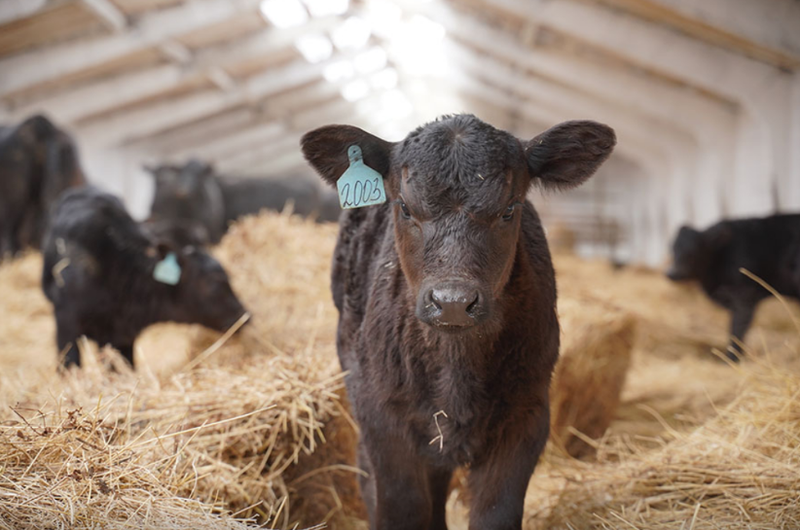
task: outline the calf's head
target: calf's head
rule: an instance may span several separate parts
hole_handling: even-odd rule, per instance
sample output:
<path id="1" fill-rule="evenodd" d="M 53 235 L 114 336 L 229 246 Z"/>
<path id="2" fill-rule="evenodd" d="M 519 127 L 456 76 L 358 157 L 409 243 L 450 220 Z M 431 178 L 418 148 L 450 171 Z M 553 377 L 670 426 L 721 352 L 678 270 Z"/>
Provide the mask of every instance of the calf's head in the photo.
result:
<path id="1" fill-rule="evenodd" d="M 725 225 L 717 225 L 705 231 L 699 231 L 687 226 L 681 227 L 676 236 L 672 246 L 673 262 L 666 274 L 669 279 L 675 281 L 683 281 L 701 278 L 706 271 L 715 252 L 726 244 L 731 238 L 731 230 Z"/>
<path id="2" fill-rule="evenodd" d="M 155 179 L 155 192 L 151 210 L 152 215 L 171 218 L 196 218 L 207 205 L 207 188 L 214 185 L 214 171 L 212 166 L 199 160 L 193 159 L 182 165 L 173 165 L 145 166 L 144 169 L 152 174 Z"/>
<path id="3" fill-rule="evenodd" d="M 176 285 L 172 286 L 173 292 L 171 314 L 167 315 L 168 319 L 180 322 L 197 323 L 212 329 L 223 332 L 227 330 L 241 318 L 246 311 L 232 289 L 227 274 L 219 262 L 206 252 L 191 246 L 176 250 L 171 245 L 163 244 L 157 245 L 158 259 L 164 259 L 169 252 L 174 252 L 180 269 L 180 278 Z"/>
<path id="4" fill-rule="evenodd" d="M 357 144 L 362 150 L 364 163 L 382 174 L 393 213 L 395 240 L 401 268 L 415 299 L 417 318 L 443 331 L 457 332 L 488 321 L 497 316 L 497 302 L 509 280 L 518 251 L 523 210 L 527 208 L 525 196 L 533 182 L 547 189 L 570 188 L 588 179 L 609 155 L 615 143 L 614 131 L 605 125 L 588 121 L 564 122 L 529 140 L 522 140 L 483 122 L 471 115 L 456 115 L 441 118 L 417 129 L 398 143 L 387 142 L 355 127 L 340 125 L 327 126 L 307 133 L 301 141 L 304 155 L 326 181 L 333 185 L 349 166 L 347 147 Z"/>

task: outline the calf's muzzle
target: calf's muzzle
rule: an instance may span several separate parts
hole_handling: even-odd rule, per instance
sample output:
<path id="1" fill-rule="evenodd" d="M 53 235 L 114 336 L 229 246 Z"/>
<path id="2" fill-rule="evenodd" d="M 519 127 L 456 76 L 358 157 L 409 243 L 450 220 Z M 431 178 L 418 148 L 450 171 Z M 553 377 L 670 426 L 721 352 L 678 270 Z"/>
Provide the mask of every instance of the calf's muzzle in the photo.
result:
<path id="1" fill-rule="evenodd" d="M 453 280 L 441 282 L 421 290 L 421 295 L 417 305 L 417 317 L 422 321 L 437 328 L 450 329 L 467 328 L 477 324 L 479 315 L 482 315 L 482 298 L 478 289 L 472 284 L 468 282 Z"/>

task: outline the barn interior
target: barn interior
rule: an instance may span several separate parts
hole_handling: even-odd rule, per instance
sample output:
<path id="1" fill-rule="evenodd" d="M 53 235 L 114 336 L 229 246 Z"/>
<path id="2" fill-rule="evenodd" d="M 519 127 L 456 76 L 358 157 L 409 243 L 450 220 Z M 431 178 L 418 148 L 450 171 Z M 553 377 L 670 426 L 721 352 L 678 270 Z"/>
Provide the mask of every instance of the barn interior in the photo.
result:
<path id="1" fill-rule="evenodd" d="M 40 113 L 73 137 L 87 181 L 119 196 L 135 220 L 147 219 L 154 194 L 153 178 L 143 167 L 201 159 L 223 174 L 256 179 L 298 178 L 324 186 L 300 153 L 299 138 L 310 129 L 333 123 L 353 124 L 393 142 L 440 115 L 466 112 L 526 140 L 565 120 L 592 119 L 614 127 L 619 142 L 610 158 L 584 186 L 560 193 L 530 192 L 546 228 L 558 276 L 563 358 L 552 387 L 552 440 L 529 486 L 523 528 L 605 529 L 798 528 L 800 479 L 800 305 L 776 295 L 761 304 L 744 347 L 748 357 L 738 365 L 725 360 L 729 315 L 694 285 L 674 284 L 664 277 L 672 239 L 683 224 L 703 229 L 721 220 L 795 212 L 800 208 L 800 3 L 795 0 L 362 0 L 0 0 L 0 125 L 13 125 Z M 2 261 L 0 274 L 0 528 L 315 528 L 368 529 L 358 492 L 354 453 L 357 426 L 349 415 L 335 348 L 336 316 L 329 294 L 330 259 L 338 226 L 294 217 L 291 205 L 282 212 L 266 212 L 239 220 L 211 251 L 223 265 L 254 321 L 239 333 L 215 334 L 196 325 L 160 324 L 148 328 L 136 345 L 137 370 L 128 369 L 112 349 L 83 342 L 84 369 L 58 374 L 53 311 L 41 291 L 42 259 L 36 248 Z M 467 528 L 469 493 L 458 476 L 448 500 L 448 527 Z"/>

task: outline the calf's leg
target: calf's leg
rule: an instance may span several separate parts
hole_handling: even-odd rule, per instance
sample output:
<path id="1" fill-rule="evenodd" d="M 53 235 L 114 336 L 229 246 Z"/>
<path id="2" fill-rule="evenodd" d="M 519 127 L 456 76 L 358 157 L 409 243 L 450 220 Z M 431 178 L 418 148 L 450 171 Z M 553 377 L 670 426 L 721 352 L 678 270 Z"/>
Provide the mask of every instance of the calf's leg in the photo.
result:
<path id="1" fill-rule="evenodd" d="M 357 462 L 358 468 L 362 470 L 365 474 L 359 475 L 359 483 L 361 495 L 367 511 L 369 521 L 374 521 L 376 500 L 375 485 L 375 478 L 371 463 L 364 444 L 360 439 L 358 446 Z"/>
<path id="2" fill-rule="evenodd" d="M 118 350 L 123 358 L 127 361 L 132 368 L 134 367 L 134 359 L 133 344 L 113 344 L 114 348 Z"/>
<path id="3" fill-rule="evenodd" d="M 744 338 L 752 322 L 755 309 L 755 304 L 740 304 L 735 306 L 731 309 L 732 313 L 730 333 L 731 339 L 729 346 L 726 352 L 727 357 L 737 363 L 743 355 L 743 352 L 740 343 L 744 343 Z"/>
<path id="4" fill-rule="evenodd" d="M 452 475 L 452 470 L 443 468 L 438 468 L 430 467 L 428 470 L 428 480 L 432 509 L 431 521 L 428 530 L 447 530 L 446 517 L 445 511 L 449 486 Z"/>
<path id="5" fill-rule="evenodd" d="M 370 530 L 423 530 L 429 528 L 432 520 L 432 507 L 428 481 L 428 474 L 424 465 L 403 440 L 384 431 L 379 435 L 374 437 L 367 435 L 364 440 L 372 467 L 374 479 L 375 508 L 373 517 L 370 521 Z"/>
<path id="6" fill-rule="evenodd" d="M 62 368 L 68 368 L 72 366 L 76 366 L 80 367 L 81 363 L 77 340 L 81 334 L 76 321 L 70 311 L 61 309 L 55 311 L 57 329 L 56 338 L 58 353 L 62 356 L 60 359 Z"/>
<path id="7" fill-rule="evenodd" d="M 525 437 L 501 436 L 498 444 L 487 458 L 471 468 L 468 482 L 473 496 L 470 507 L 469 530 L 521 530 L 525 495 L 529 481 L 546 442 L 549 431 L 549 412 L 543 412 L 530 432 Z"/>

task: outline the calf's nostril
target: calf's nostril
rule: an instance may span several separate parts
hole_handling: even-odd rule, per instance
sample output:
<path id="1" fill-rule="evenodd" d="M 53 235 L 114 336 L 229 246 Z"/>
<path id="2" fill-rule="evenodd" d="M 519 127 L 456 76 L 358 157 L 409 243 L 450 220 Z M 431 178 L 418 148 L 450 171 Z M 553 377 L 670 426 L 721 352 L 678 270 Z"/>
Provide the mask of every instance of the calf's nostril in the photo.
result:
<path id="1" fill-rule="evenodd" d="M 437 296 L 437 292 L 434 290 L 428 292 L 428 303 L 430 304 L 438 310 L 442 310 L 442 299 Z"/>
<path id="2" fill-rule="evenodd" d="M 470 302 L 466 308 L 466 312 L 471 316 L 474 316 L 474 314 L 477 308 L 479 300 L 479 293 L 475 292 L 471 302 Z"/>

